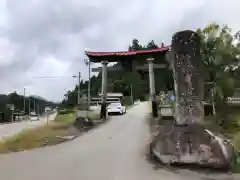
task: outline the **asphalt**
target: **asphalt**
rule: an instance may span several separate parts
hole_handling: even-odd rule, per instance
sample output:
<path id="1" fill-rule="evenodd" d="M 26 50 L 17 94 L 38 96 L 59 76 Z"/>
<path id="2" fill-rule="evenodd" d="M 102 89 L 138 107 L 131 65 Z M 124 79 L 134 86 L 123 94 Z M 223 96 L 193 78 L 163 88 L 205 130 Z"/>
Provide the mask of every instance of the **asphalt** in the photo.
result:
<path id="1" fill-rule="evenodd" d="M 125 115 L 112 117 L 111 120 L 102 125 L 71 141 L 61 144 L 55 146 L 42 148 L 29 151 L 15 153 L 4 155 L 0 155 L 0 179 L 3 180 L 74 180 L 188 180 L 217 179 L 219 180 L 224 179 L 228 180 L 235 179 L 240 179 L 239 177 L 228 174 L 210 174 L 195 172 L 188 170 L 171 170 L 164 168 L 157 169 L 146 159 L 147 150 L 147 146 L 150 136 L 146 122 L 146 117 L 148 113 L 148 108 L 147 103 L 142 103 L 128 110 Z"/>

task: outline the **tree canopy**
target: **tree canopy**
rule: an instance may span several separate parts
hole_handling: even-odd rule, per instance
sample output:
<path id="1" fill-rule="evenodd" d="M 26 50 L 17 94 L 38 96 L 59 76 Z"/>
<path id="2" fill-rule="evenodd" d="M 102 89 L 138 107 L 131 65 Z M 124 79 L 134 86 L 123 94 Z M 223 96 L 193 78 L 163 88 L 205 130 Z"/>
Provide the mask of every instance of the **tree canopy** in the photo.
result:
<path id="1" fill-rule="evenodd" d="M 214 91 L 216 98 L 225 99 L 230 96 L 232 96 L 236 85 L 238 83 L 233 75 L 233 71 L 235 71 L 232 67 L 238 66 L 239 60 L 240 48 L 240 44 L 239 40 L 235 34 L 231 30 L 227 25 L 221 26 L 217 24 L 211 24 L 202 29 L 198 29 L 197 32 L 201 37 L 203 46 L 202 51 L 203 59 L 205 67 L 205 71 L 211 75 L 211 80 L 213 83 Z"/>
<path id="2" fill-rule="evenodd" d="M 44 98 L 32 96 L 28 97 L 25 97 L 16 93 L 17 92 L 14 92 L 7 95 L 0 94 L 0 112 L 3 112 L 5 115 L 5 121 L 9 121 L 11 120 L 10 115 L 11 115 L 9 107 L 9 105 L 14 105 L 15 109 L 15 112 L 23 112 L 24 110 L 24 99 L 25 101 L 25 111 L 28 115 L 29 111 L 35 111 L 40 114 L 43 112 L 46 106 L 53 107 L 57 106 L 57 104 L 43 99 Z"/>

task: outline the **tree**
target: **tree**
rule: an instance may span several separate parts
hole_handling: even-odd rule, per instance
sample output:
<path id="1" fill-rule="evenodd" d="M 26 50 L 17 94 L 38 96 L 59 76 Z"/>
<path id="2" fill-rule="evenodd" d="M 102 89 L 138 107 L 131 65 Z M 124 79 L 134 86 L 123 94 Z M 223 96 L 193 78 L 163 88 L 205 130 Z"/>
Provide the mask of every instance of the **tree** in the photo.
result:
<path id="1" fill-rule="evenodd" d="M 155 43 L 153 40 L 149 42 L 145 49 L 154 49 L 159 48 Z"/>
<path id="2" fill-rule="evenodd" d="M 133 39 L 131 47 L 130 45 L 128 50 L 130 51 L 133 50 L 140 50 L 144 48 L 139 44 L 139 40 L 135 39 Z"/>
<path id="3" fill-rule="evenodd" d="M 219 114 L 222 114 L 219 112 L 227 112 L 221 110 L 226 109 L 226 101 L 228 97 L 233 95 L 235 87 L 236 79 L 233 75 L 232 70 L 232 65 L 239 63 L 238 55 L 240 54 L 240 43 L 236 36 L 232 35 L 232 31 L 227 25 L 221 26 L 217 24 L 211 24 L 202 29 L 198 29 L 197 32 L 201 37 L 203 46 L 202 47 L 202 56 L 203 58 L 205 71 L 210 74 L 213 85 L 212 89 L 214 94 L 214 98 L 216 103 L 216 108 Z"/>

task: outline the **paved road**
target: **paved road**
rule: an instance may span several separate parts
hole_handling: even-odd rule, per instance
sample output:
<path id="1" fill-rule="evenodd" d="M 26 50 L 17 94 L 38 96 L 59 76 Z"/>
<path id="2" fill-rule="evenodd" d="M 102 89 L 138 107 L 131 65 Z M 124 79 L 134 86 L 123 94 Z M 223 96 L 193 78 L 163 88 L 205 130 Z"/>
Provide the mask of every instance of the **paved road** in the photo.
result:
<path id="1" fill-rule="evenodd" d="M 27 121 L 29 120 L 12 123 L 6 124 L 0 124 L 0 139 L 2 139 L 13 135 L 20 132 L 24 129 L 32 128 L 42 124 L 45 122 L 46 122 L 47 118 L 46 116 L 41 116 L 43 117 L 40 117 L 39 121 Z M 49 116 L 49 120 L 51 120 L 55 119 L 56 113 L 54 113 Z"/>
<path id="2" fill-rule="evenodd" d="M 186 180 L 200 180 L 207 175 L 192 172 L 185 170 L 172 172 L 164 169 L 154 170 L 153 166 L 146 159 L 146 144 L 148 143 L 149 135 L 145 119 L 148 110 L 147 103 L 140 103 L 140 104 L 130 109 L 125 115 L 113 117 L 112 120 L 74 140 L 56 146 L 37 149 L 30 151 L 15 153 L 0 156 L 0 177 L 4 180 L 67 180 L 65 179 L 74 180 Z M 209 177 L 204 180 L 211 179 L 233 179 L 230 175 L 214 175 Z"/>

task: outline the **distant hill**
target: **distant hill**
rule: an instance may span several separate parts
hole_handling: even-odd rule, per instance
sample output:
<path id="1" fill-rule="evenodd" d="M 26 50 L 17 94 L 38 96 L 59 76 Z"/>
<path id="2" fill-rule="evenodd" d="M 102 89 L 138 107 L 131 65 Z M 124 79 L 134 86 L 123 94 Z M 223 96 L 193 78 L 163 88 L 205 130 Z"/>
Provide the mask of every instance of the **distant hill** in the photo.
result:
<path id="1" fill-rule="evenodd" d="M 30 95 L 29 97 L 36 99 L 42 100 L 45 101 L 49 101 L 44 98 L 40 96 L 34 95 Z"/>

